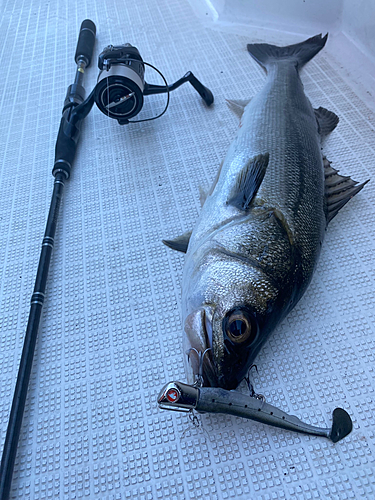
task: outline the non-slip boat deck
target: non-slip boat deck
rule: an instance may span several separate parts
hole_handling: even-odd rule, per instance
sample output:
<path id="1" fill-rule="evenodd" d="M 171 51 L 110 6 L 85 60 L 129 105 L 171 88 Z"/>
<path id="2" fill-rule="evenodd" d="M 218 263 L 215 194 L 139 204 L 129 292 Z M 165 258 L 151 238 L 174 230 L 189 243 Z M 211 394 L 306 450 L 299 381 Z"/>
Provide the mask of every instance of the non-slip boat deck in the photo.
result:
<path id="1" fill-rule="evenodd" d="M 65 191 L 14 473 L 11 499 L 247 499 L 256 500 L 307 499 L 369 499 L 375 495 L 374 372 L 375 345 L 374 312 L 375 116 L 341 64 L 327 46 L 301 73 L 305 89 L 314 106 L 329 108 L 341 118 L 338 127 L 325 142 L 324 152 L 335 168 L 359 181 L 373 179 L 330 223 L 314 279 L 301 302 L 274 333 L 258 357 L 254 385 L 273 404 L 316 426 L 329 426 L 333 409 L 339 405 L 350 413 L 355 427 L 350 435 L 338 444 L 226 416 L 199 416 L 197 428 L 187 415 L 160 411 L 156 401 L 159 390 L 168 380 L 184 380 L 180 289 L 184 256 L 165 247 L 160 241 L 191 229 L 199 212 L 199 186 L 209 187 L 236 131 L 239 122 L 226 106 L 225 99 L 247 99 L 261 89 L 266 76 L 246 52 L 246 42 L 270 41 L 266 32 L 249 28 L 247 35 L 209 26 L 197 18 L 188 2 L 163 0 L 131 3 L 109 0 L 87 2 L 32 0 L 3 1 L 0 11 L 1 88 L 0 97 L 0 405 L 1 447 L 4 439 L 53 183 L 54 148 L 66 89 L 74 81 L 74 55 L 80 23 L 88 17 L 98 26 L 94 62 L 85 74 L 85 89 L 92 90 L 98 74 L 96 58 L 104 46 L 129 42 L 137 46 L 144 60 L 157 66 L 171 84 L 190 70 L 214 92 L 215 103 L 209 110 L 188 83 L 172 93 L 169 111 L 159 120 L 122 127 L 94 108 L 84 123 L 77 158 Z M 165 96 L 145 99 L 144 113 L 156 114 L 165 101 Z M 279 44 L 301 42 L 303 35 L 280 34 Z M 146 81 L 156 81 L 151 71 L 146 70 Z"/>

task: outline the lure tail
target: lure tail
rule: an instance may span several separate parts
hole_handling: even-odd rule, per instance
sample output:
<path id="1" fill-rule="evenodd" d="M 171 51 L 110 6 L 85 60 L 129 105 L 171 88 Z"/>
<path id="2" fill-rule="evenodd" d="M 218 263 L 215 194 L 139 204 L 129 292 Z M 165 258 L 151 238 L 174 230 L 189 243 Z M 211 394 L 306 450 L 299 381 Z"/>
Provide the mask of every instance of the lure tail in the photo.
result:
<path id="1" fill-rule="evenodd" d="M 261 66 L 267 70 L 267 67 L 282 60 L 288 60 L 295 63 L 295 64 L 299 69 L 305 65 L 309 61 L 324 47 L 328 36 L 328 33 L 324 37 L 320 34 L 306 40 L 300 43 L 282 47 L 264 43 L 256 44 L 248 44 L 247 48 L 250 54 Z"/>

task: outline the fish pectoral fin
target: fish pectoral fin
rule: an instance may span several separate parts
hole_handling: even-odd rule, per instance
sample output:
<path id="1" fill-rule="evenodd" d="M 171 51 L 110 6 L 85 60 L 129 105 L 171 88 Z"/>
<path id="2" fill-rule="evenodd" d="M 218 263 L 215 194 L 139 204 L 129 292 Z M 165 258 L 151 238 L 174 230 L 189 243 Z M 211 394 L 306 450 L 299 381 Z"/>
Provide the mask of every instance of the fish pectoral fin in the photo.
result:
<path id="1" fill-rule="evenodd" d="M 335 129 L 339 121 L 339 117 L 333 112 L 326 109 L 327 108 L 319 107 L 318 109 L 314 109 L 315 116 L 318 124 L 318 132 L 322 137 L 327 135 Z"/>
<path id="2" fill-rule="evenodd" d="M 260 154 L 248 161 L 238 175 L 234 186 L 231 192 L 227 203 L 241 210 L 247 210 L 256 194 L 263 180 L 269 161 L 269 153 Z"/>
<path id="3" fill-rule="evenodd" d="M 342 207 L 366 185 L 369 180 L 359 184 L 348 176 L 342 176 L 338 174 L 338 171 L 331 167 L 330 163 L 325 156 L 323 158 L 325 178 L 325 193 L 327 204 L 327 224 L 334 218 Z"/>
<path id="4" fill-rule="evenodd" d="M 230 110 L 232 111 L 241 119 L 242 116 L 245 108 L 249 103 L 251 99 L 245 100 L 232 100 L 226 99 L 226 102 Z"/>
<path id="5" fill-rule="evenodd" d="M 174 250 L 186 253 L 191 235 L 193 231 L 188 231 L 186 232 L 180 236 L 172 240 L 162 240 L 163 243 L 170 248 Z"/>

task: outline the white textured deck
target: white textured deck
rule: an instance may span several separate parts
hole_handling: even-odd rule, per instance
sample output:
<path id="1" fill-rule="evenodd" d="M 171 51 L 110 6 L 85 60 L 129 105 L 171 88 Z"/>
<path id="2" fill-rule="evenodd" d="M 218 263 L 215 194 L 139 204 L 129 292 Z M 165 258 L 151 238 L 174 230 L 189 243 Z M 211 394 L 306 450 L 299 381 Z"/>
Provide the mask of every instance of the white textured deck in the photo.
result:
<path id="1" fill-rule="evenodd" d="M 375 498 L 375 399 L 374 259 L 375 117 L 342 61 L 329 46 L 305 67 L 302 76 L 306 92 L 315 107 L 324 106 L 339 114 L 340 124 L 325 143 L 325 152 L 335 168 L 357 180 L 374 179 L 330 224 L 315 277 L 303 300 L 275 332 L 258 357 L 255 388 L 272 403 L 316 425 L 329 424 L 333 408 L 343 406 L 353 418 L 354 431 L 340 443 L 291 433 L 237 418 L 222 416 L 200 416 L 201 427 L 195 428 L 186 415 L 159 411 L 155 400 L 162 385 L 171 379 L 184 380 L 180 297 L 183 257 L 163 246 L 160 239 L 177 235 L 192 227 L 199 211 L 199 185 L 209 185 L 237 129 L 237 119 L 225 106 L 225 98 L 249 98 L 262 87 L 265 75 L 246 52 L 246 43 L 259 40 L 290 43 L 302 40 L 303 35 L 271 35 L 250 27 L 247 34 L 202 23 L 187 1 L 143 0 L 135 2 L 54 0 L 4 0 L 0 9 L 1 78 L 0 83 L 0 418 L 2 449 L 51 193 L 54 146 L 67 86 L 74 81 L 74 55 L 79 26 L 88 17 L 98 26 L 95 57 L 84 84 L 91 91 L 97 76 L 96 57 L 106 45 L 129 42 L 137 46 L 145 60 L 159 67 L 170 83 L 190 70 L 215 93 L 215 105 L 208 110 L 188 83 L 171 94 L 170 110 L 158 121 L 121 127 L 94 108 L 84 123 L 78 155 L 65 192 L 17 457 L 11 499 L 246 499 L 253 500 L 318 499 L 366 499 Z"/>

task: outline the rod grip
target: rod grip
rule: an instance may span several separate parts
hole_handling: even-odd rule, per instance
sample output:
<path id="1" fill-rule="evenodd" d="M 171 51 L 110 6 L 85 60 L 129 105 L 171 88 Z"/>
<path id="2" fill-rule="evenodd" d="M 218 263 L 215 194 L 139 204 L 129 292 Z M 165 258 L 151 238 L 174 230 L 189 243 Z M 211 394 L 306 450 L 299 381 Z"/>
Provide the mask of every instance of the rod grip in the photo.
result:
<path id="1" fill-rule="evenodd" d="M 95 43 L 96 31 L 96 27 L 92 20 L 87 19 L 82 22 L 79 35 L 75 56 L 75 61 L 77 65 L 80 58 L 84 58 L 87 62 L 86 67 L 90 66 L 92 56 Z"/>

